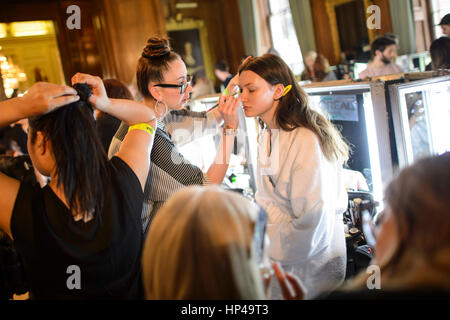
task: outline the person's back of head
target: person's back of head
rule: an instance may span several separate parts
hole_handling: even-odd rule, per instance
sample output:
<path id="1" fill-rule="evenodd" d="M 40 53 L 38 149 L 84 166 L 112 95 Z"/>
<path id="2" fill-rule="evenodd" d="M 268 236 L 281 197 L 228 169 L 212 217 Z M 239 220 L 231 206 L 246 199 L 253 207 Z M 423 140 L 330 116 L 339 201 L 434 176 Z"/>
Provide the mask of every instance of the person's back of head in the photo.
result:
<path id="1" fill-rule="evenodd" d="M 433 70 L 444 69 L 450 69 L 450 37 L 442 37 L 437 39 L 431 44 L 430 48 L 430 52 L 432 63 Z"/>
<path id="2" fill-rule="evenodd" d="M 108 176 L 106 165 L 107 161 L 107 156 L 102 146 L 97 132 L 92 108 L 87 101 L 91 93 L 90 87 L 85 84 L 78 84 L 74 86 L 80 96 L 80 100 L 60 108 L 48 114 L 40 116 L 29 118 L 29 145 L 31 146 L 30 155 L 36 168 L 41 171 L 39 160 L 40 155 L 35 153 L 37 149 L 50 152 L 55 163 L 54 175 L 57 179 L 57 186 L 63 190 L 72 213 L 81 214 L 86 218 L 95 212 L 99 214 L 102 210 L 104 198 L 103 189 L 105 180 Z"/>
<path id="3" fill-rule="evenodd" d="M 382 276 L 381 287 L 386 290 L 419 290 L 436 289 L 450 292 L 450 231 L 450 199 L 446 196 L 450 188 L 450 152 L 443 155 L 421 159 L 411 166 L 402 170 L 398 176 L 390 183 L 385 192 L 386 207 L 380 232 L 377 239 L 375 254 L 375 264 L 379 266 Z M 350 288 L 365 288 L 368 275 L 364 272 L 350 284 Z"/>
<path id="4" fill-rule="evenodd" d="M 247 200 L 240 195 L 214 187 L 190 187 L 172 196 L 156 216 L 148 233 L 143 252 L 143 280 L 147 299 L 258 299 L 264 299 L 263 285 L 252 243 L 256 212 L 256 208 Z"/>

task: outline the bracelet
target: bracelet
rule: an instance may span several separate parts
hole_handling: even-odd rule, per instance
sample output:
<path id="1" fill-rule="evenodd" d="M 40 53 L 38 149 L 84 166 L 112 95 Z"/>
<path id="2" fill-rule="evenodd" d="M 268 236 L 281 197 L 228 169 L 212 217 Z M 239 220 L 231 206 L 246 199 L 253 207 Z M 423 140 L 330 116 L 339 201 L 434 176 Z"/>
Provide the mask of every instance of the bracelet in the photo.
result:
<path id="1" fill-rule="evenodd" d="M 223 129 L 223 134 L 226 136 L 233 135 L 233 136 L 237 135 L 237 129 L 232 128 L 227 126 L 226 125 Z"/>
<path id="2" fill-rule="evenodd" d="M 154 131 L 154 128 L 148 124 L 144 123 L 140 123 L 129 127 L 128 132 L 130 132 L 132 130 L 142 130 L 147 132 L 151 135 L 153 135 Z"/>

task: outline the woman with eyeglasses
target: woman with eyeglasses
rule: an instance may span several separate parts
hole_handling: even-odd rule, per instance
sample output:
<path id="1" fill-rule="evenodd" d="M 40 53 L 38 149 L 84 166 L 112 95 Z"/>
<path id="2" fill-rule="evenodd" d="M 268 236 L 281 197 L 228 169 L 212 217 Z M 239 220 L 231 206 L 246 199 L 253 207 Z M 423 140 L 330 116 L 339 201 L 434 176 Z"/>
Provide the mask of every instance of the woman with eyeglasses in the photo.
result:
<path id="1" fill-rule="evenodd" d="M 272 243 L 270 254 L 271 259 L 280 263 L 284 269 L 291 271 L 299 277 L 306 291 L 305 296 L 308 300 L 325 291 L 334 289 L 344 281 L 346 268 L 346 249 L 343 219 L 343 213 L 347 207 L 348 199 L 343 180 L 343 164 L 348 158 L 349 148 L 331 122 L 310 107 L 307 94 L 297 83 L 292 72 L 284 61 L 276 55 L 266 54 L 260 57 L 250 59 L 240 67 L 238 80 L 241 91 L 241 99 L 246 117 L 258 117 L 261 125 L 259 144 L 256 183 L 257 187 L 256 200 L 268 213 L 268 234 Z M 283 288 L 278 288 L 274 283 L 272 290 L 272 299 L 280 299 Z"/>
<path id="2" fill-rule="evenodd" d="M 272 275 L 272 266 L 268 257 L 269 241 L 265 233 L 267 215 L 264 210 L 239 194 L 215 186 L 201 187 L 192 186 L 174 194 L 162 208 L 152 223 L 145 242 L 142 260 L 143 282 L 147 300 L 247 300 L 266 299 Z M 284 275 L 283 281 L 290 283 L 283 288 L 291 286 L 293 290 L 285 293 L 285 299 L 301 299 L 303 294 L 296 276 L 284 272 L 279 265 L 274 265 L 275 273 Z"/>
<path id="3" fill-rule="evenodd" d="M 234 139 L 238 125 L 238 112 L 239 101 L 235 99 L 221 99 L 218 113 L 188 113 L 184 115 L 190 126 L 183 126 L 192 132 L 201 132 L 207 129 L 217 129 L 217 122 L 224 121 L 224 129 L 215 160 L 206 173 L 199 168 L 189 163 L 176 148 L 166 126 L 163 122 L 164 117 L 172 110 L 180 110 L 187 104 L 192 88 L 185 64 L 179 55 L 171 50 L 168 39 L 154 37 L 149 39 L 138 62 L 136 75 L 138 90 L 144 98 L 144 104 L 154 111 L 158 118 L 158 127 L 156 131 L 154 144 L 151 155 L 151 164 L 144 193 L 145 197 L 142 215 L 143 228 L 145 233 L 154 215 L 169 197 L 176 191 L 190 185 L 221 184 L 228 168 L 228 162 L 234 143 Z M 122 124 L 112 140 L 109 152 L 110 158 L 117 151 L 127 130 L 127 124 Z M 194 136 L 189 133 L 184 140 L 185 144 Z"/>

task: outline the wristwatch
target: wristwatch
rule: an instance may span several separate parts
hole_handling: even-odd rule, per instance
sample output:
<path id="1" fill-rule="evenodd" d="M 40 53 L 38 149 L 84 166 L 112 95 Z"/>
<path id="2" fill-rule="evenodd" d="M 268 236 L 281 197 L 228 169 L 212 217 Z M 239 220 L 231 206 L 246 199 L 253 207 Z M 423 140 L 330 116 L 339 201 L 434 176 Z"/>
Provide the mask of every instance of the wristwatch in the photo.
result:
<path id="1" fill-rule="evenodd" d="M 231 135 L 235 136 L 237 133 L 237 129 L 235 129 L 227 125 L 225 126 L 224 126 L 223 130 L 223 134 L 226 136 Z"/>

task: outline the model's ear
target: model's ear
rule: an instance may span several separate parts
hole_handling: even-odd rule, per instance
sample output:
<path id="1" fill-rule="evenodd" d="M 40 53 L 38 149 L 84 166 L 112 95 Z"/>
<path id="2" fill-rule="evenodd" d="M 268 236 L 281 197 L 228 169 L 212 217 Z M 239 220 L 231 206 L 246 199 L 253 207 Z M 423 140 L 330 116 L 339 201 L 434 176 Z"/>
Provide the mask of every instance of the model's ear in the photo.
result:
<path id="1" fill-rule="evenodd" d="M 383 52 L 380 50 L 376 50 L 375 52 L 375 56 L 377 56 L 381 58 L 383 56 Z"/>
<path id="2" fill-rule="evenodd" d="M 283 96 L 285 88 L 284 85 L 280 84 L 276 84 L 275 86 L 274 84 L 274 92 L 273 99 L 276 101 L 280 100 Z"/>
<path id="3" fill-rule="evenodd" d="M 46 139 L 41 131 L 37 131 L 36 134 L 35 140 L 34 141 L 34 145 L 38 153 L 42 156 L 47 152 L 49 143 L 48 139 Z"/>

